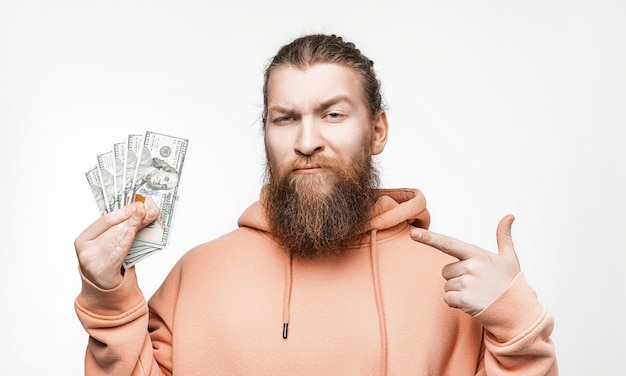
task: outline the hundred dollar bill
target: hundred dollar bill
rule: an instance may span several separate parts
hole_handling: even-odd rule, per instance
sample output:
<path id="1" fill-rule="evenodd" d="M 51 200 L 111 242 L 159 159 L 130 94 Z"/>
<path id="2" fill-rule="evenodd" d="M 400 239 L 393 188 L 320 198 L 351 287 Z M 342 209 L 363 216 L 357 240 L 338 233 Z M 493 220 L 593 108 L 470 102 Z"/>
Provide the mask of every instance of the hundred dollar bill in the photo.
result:
<path id="1" fill-rule="evenodd" d="M 178 189 L 188 144 L 188 139 L 147 131 L 143 138 L 143 146 L 138 158 L 131 189 L 132 201 L 144 201 L 147 196 L 155 203 L 159 210 L 159 216 L 154 222 L 137 233 L 135 243 L 162 248 L 167 246 L 172 223 L 175 205 L 178 199 Z"/>
<path id="2" fill-rule="evenodd" d="M 134 180 L 137 172 L 139 159 L 138 157 L 142 150 L 143 146 L 143 134 L 131 134 L 127 136 L 126 147 L 124 158 L 124 185 L 122 194 L 123 196 L 122 207 L 134 201 L 134 193 L 131 193 Z"/>
<path id="3" fill-rule="evenodd" d="M 123 206 L 123 196 L 125 176 L 125 168 L 124 164 L 126 151 L 126 143 L 124 142 L 113 143 L 113 158 L 114 156 L 113 168 L 115 175 L 115 198 L 116 208 L 119 208 Z"/>
<path id="4" fill-rule="evenodd" d="M 134 246 L 126 257 L 123 265 L 125 269 L 127 269 L 133 266 L 140 261 L 148 257 L 163 248 L 150 247 L 146 246 Z"/>
<path id="5" fill-rule="evenodd" d="M 114 168 L 114 159 L 112 150 L 98 155 L 97 156 L 97 161 L 98 173 L 104 196 L 106 212 L 112 212 L 117 207 L 115 195 L 116 189 L 116 174 Z"/>
<path id="6" fill-rule="evenodd" d="M 125 260 L 123 265 L 125 269 L 127 269 L 135 265 L 136 263 L 154 253 L 162 249 L 163 248 L 144 245 L 140 244 L 142 243 L 135 242 L 132 246 Z"/>
<path id="7" fill-rule="evenodd" d="M 91 189 L 92 194 L 96 204 L 101 215 L 103 215 L 107 212 L 105 200 L 103 191 L 99 176 L 98 170 L 97 166 L 95 166 L 85 173 L 85 176 L 89 185 Z"/>

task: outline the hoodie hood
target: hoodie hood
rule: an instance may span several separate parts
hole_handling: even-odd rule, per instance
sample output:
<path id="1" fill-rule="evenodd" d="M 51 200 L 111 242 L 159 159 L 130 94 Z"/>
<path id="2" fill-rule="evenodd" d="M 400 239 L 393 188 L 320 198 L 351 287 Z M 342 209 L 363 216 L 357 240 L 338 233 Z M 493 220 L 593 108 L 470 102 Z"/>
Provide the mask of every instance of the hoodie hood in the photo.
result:
<path id="1" fill-rule="evenodd" d="M 368 231 L 375 230 L 379 231 L 384 230 L 405 222 L 417 227 L 428 229 L 430 222 L 430 215 L 426 205 L 426 200 L 422 192 L 418 189 L 404 188 L 396 189 L 379 189 L 380 194 L 374 209 L 374 214 L 369 227 Z M 255 202 L 243 212 L 238 221 L 238 227 L 248 227 L 267 232 L 269 232 L 269 226 L 261 202 L 266 190 L 262 189 L 259 201 Z"/>
<path id="2" fill-rule="evenodd" d="M 430 215 L 426 205 L 426 200 L 422 192 L 417 189 L 402 188 L 400 189 L 379 189 L 380 194 L 375 209 L 374 215 L 370 225 L 370 230 L 382 230 L 393 227 L 405 221 L 414 226 L 426 229 L 430 226 Z"/>

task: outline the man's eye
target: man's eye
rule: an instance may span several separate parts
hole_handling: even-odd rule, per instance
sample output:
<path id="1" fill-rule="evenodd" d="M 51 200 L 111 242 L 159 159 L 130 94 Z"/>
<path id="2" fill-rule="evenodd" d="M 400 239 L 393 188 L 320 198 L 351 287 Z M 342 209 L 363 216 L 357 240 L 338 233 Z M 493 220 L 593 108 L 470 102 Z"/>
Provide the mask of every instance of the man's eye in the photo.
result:
<path id="1" fill-rule="evenodd" d="M 292 118 L 294 117 L 286 116 L 282 116 L 284 117 L 279 117 L 275 118 L 274 122 L 277 123 L 282 123 L 289 122 L 294 119 Z"/>
<path id="2" fill-rule="evenodd" d="M 343 115 L 337 112 L 331 112 L 327 114 L 326 117 L 331 120 L 337 120 L 341 119 Z"/>

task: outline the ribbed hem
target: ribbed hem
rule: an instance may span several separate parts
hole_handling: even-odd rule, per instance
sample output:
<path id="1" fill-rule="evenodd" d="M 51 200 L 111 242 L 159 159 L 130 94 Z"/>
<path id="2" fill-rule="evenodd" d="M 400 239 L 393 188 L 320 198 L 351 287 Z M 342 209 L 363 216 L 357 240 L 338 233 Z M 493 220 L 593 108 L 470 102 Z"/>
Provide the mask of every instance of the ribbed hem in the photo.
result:
<path id="1" fill-rule="evenodd" d="M 140 305 L 145 303 L 145 299 L 138 285 L 134 267 L 126 269 L 122 283 L 114 289 L 106 290 L 100 288 L 87 279 L 79 269 L 82 281 L 82 290 L 76 300 L 77 307 L 83 311 L 87 311 L 90 315 L 107 316 L 116 316 L 135 309 Z"/>

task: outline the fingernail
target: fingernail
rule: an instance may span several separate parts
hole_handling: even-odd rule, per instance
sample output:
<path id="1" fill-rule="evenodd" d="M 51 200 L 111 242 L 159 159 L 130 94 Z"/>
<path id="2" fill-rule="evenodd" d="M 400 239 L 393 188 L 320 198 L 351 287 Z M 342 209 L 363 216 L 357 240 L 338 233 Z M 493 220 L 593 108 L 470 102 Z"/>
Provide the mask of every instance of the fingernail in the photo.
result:
<path id="1" fill-rule="evenodd" d="M 134 209 L 133 210 L 133 217 L 138 219 L 141 218 L 141 214 L 136 208 Z"/>
<path id="2" fill-rule="evenodd" d="M 155 218 L 157 215 L 156 210 L 153 208 L 149 208 L 151 209 L 148 209 L 147 213 L 149 218 Z"/>
<path id="3" fill-rule="evenodd" d="M 413 230 L 411 233 L 411 235 L 413 238 L 420 239 L 422 235 L 422 232 L 418 230 Z"/>

